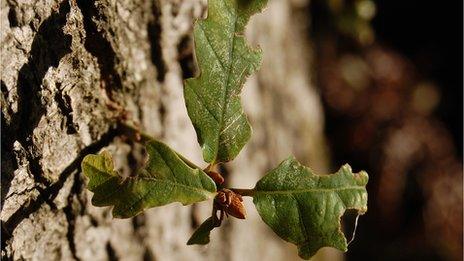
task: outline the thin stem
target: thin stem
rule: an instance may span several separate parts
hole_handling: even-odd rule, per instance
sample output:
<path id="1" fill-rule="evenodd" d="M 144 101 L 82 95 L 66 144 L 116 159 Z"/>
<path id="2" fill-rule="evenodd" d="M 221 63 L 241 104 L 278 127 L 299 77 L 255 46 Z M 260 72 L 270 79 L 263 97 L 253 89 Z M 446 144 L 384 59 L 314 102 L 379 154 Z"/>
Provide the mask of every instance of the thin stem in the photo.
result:
<path id="1" fill-rule="evenodd" d="M 143 132 L 136 127 L 123 122 L 118 122 L 118 128 L 120 132 L 136 142 L 145 143 L 150 141 L 154 139 L 149 135 Z M 231 188 L 229 189 L 242 196 L 248 196 L 253 197 L 255 193 L 255 189 L 245 189 Z M 202 169 L 197 166 L 179 154 L 176 154 L 187 164 L 193 168 Z M 205 170 L 207 172 L 214 168 L 214 163 L 208 166 Z"/>
<path id="2" fill-rule="evenodd" d="M 255 193 L 256 190 L 254 189 L 241 189 L 235 188 L 231 188 L 229 189 L 236 193 L 242 196 L 248 196 L 253 197 Z"/>
<path id="3" fill-rule="evenodd" d="M 143 132 L 139 129 L 136 127 L 123 122 L 118 122 L 118 128 L 120 132 L 132 140 L 137 142 L 144 143 L 154 139 L 154 138 L 147 134 Z"/>
<path id="4" fill-rule="evenodd" d="M 121 133 L 129 138 L 134 141 L 137 142 L 144 144 L 150 141 L 155 140 L 153 137 L 143 132 L 139 129 L 136 127 L 129 124 L 123 122 L 119 122 L 118 124 L 118 128 Z M 187 159 L 180 154 L 176 152 L 175 152 L 179 158 L 192 168 L 197 169 L 203 169 L 198 166 Z"/>

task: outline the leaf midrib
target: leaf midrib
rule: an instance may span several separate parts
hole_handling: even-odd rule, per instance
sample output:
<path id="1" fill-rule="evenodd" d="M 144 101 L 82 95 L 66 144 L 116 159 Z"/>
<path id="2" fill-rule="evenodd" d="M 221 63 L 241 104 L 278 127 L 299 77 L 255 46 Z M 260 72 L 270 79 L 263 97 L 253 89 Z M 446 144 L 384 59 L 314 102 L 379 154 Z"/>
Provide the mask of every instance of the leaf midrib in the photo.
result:
<path id="1" fill-rule="evenodd" d="M 222 131 L 224 128 L 224 120 L 225 114 L 227 110 L 227 99 L 229 92 L 229 88 L 232 69 L 233 65 L 234 53 L 234 49 L 236 37 L 237 13 L 230 13 L 234 18 L 232 34 L 232 38 L 230 46 L 229 55 L 230 53 L 229 62 L 229 66 L 227 74 L 225 89 L 224 95 L 222 101 L 222 107 L 221 105 L 222 110 L 219 127 L 220 127 L 217 134 L 217 142 L 218 144 L 216 153 L 214 161 L 218 158 L 219 151 L 220 139 Z"/>
<path id="2" fill-rule="evenodd" d="M 173 181 L 168 179 L 161 179 L 150 177 L 141 177 L 138 176 L 134 177 L 128 177 L 118 184 L 117 188 L 99 200 L 103 201 L 107 201 L 110 198 L 115 194 L 120 191 L 123 187 L 127 185 L 127 182 L 132 181 L 154 181 L 156 182 L 169 184 L 175 186 L 181 187 L 194 192 L 201 194 L 208 195 L 206 194 L 214 195 L 214 192 L 212 192 L 203 187 L 201 188 L 190 186 L 180 183 L 177 182 L 177 180 Z M 111 176 L 111 177 L 107 179 L 94 189 L 95 192 L 97 192 L 98 188 L 102 186 L 112 179 L 111 178 L 117 177 L 121 178 L 122 177 L 118 175 L 116 176 Z M 150 193 L 153 189 L 149 189 Z M 97 169 L 95 167 L 91 166 L 90 167 Z"/>
<path id="3" fill-rule="evenodd" d="M 141 177 L 143 178 L 137 177 L 129 177 L 126 179 L 133 179 L 144 180 L 160 182 L 182 187 L 186 188 L 188 190 L 192 190 L 198 192 L 202 194 L 209 194 L 214 195 L 215 193 L 208 190 L 204 188 L 201 188 L 189 186 L 181 183 L 173 182 L 170 180 L 165 179 L 161 179 L 146 177 Z"/>
<path id="4" fill-rule="evenodd" d="M 260 194 L 297 194 L 301 193 L 320 192 L 336 192 L 344 190 L 365 190 L 365 188 L 361 186 L 352 186 L 348 187 L 341 188 L 327 189 L 309 189 L 289 190 L 278 190 L 268 191 L 256 189 L 255 195 Z"/>
<path id="5" fill-rule="evenodd" d="M 153 178 L 143 177 L 145 178 L 138 178 L 138 180 L 150 180 L 148 181 L 154 180 L 155 182 L 171 184 L 171 185 L 176 186 L 183 187 L 191 191 L 199 193 L 198 194 L 207 196 L 209 196 L 205 194 L 209 194 L 213 195 L 215 194 L 205 189 L 200 189 L 196 187 L 190 187 L 186 185 L 174 182 L 168 182 L 171 180 L 164 180 Z M 153 188 L 151 188 L 139 198 L 135 201 L 132 202 L 126 206 L 122 209 L 122 212 L 126 212 L 127 210 L 131 209 L 137 204 L 142 201 L 146 200 L 147 196 L 151 194 L 153 192 Z M 144 206 L 136 213 L 139 213 L 146 209 L 146 206 Z M 137 179 L 135 178 L 129 177 L 126 181 L 130 180 L 131 179 Z M 169 202 L 176 202 L 176 200 L 172 200 Z M 122 186 L 122 185 L 117 189 L 119 190 Z M 179 201 L 179 202 L 184 203 L 184 202 Z"/>

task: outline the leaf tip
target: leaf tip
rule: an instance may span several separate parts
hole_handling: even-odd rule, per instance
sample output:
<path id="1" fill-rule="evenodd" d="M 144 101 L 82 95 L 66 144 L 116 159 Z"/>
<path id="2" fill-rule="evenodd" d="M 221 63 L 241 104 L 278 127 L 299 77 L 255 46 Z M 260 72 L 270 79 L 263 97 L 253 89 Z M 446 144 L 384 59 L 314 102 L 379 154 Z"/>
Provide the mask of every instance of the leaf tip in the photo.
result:
<path id="1" fill-rule="evenodd" d="M 348 164 L 344 164 L 341 168 L 341 170 L 348 173 L 352 173 L 352 169 L 350 165 Z"/>
<path id="2" fill-rule="evenodd" d="M 366 186 L 368 182 L 369 178 L 368 173 L 365 171 L 361 171 L 357 173 L 354 173 L 354 177 L 356 181 L 357 184 L 361 186 Z"/>
<path id="3" fill-rule="evenodd" d="M 214 222 L 212 217 L 210 217 L 204 221 L 195 231 L 187 242 L 187 245 L 196 245 L 194 244 L 201 245 L 205 245 L 209 243 L 210 241 L 210 234 L 212 230 L 216 227 L 217 227 Z"/>

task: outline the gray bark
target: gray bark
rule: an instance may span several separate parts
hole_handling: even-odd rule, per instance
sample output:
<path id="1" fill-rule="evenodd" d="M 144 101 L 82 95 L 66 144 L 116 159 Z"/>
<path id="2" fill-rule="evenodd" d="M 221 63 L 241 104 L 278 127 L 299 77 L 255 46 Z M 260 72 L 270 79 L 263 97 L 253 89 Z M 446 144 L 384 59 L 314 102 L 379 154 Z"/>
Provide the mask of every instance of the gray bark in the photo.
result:
<path id="1" fill-rule="evenodd" d="M 174 204 L 150 210 L 132 219 L 112 219 L 109 208 L 98 208 L 90 205 L 91 193 L 84 188 L 86 181 L 80 171 L 80 163 L 84 155 L 106 149 L 114 155 L 118 169 L 126 175 L 143 164 L 140 146 L 123 140 L 114 129 L 114 119 L 121 116 L 122 108 L 128 112 L 128 117 L 140 125 L 143 130 L 166 143 L 197 164 L 204 166 L 195 133 L 186 113 L 182 92 L 184 78 L 195 74 L 192 34 L 192 20 L 205 15 L 206 1 L 156 0 L 101 0 L 97 1 L 75 0 L 43 0 L 33 1 L 10 0 L 1 2 L 1 18 L 2 158 L 2 208 L 0 216 L 2 223 L 2 259 L 51 260 L 206 260 L 274 260 L 297 259 L 296 248 L 280 240 L 261 221 L 250 199 L 245 200 L 249 216 L 244 222 L 229 218 L 220 229 L 213 232 L 211 244 L 205 247 L 184 245 L 194 228 L 210 214 L 211 201 L 187 207 Z M 264 50 L 263 68 L 245 84 L 243 96 L 244 106 L 254 130 L 252 139 L 234 162 L 225 165 L 224 171 L 230 186 L 250 188 L 267 171 L 291 154 L 317 171 L 325 172 L 327 167 L 321 106 L 310 76 L 312 62 L 311 45 L 306 36 L 307 1 L 271 0 L 264 13 L 253 18 L 247 32 L 250 41 Z M 318 257 L 331 258 L 340 254 L 325 250 Z"/>

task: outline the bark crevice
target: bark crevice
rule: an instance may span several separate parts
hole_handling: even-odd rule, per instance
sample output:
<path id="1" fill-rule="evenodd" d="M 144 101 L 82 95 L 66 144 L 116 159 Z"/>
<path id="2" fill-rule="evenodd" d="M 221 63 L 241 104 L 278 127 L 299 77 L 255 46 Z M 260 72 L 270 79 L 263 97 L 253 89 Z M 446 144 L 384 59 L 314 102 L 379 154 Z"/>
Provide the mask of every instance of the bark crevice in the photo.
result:
<path id="1" fill-rule="evenodd" d="M 84 45 L 87 51 L 94 56 L 97 60 L 98 65 L 102 82 L 102 86 L 111 101 L 114 101 L 114 91 L 123 89 L 122 82 L 120 75 L 116 69 L 116 64 L 119 62 L 116 53 L 111 44 L 105 37 L 104 32 L 100 31 L 95 21 L 106 20 L 100 13 L 100 10 L 95 5 L 95 1 L 83 0 L 77 0 L 77 5 L 81 11 L 83 16 L 84 29 L 86 33 Z"/>
<path id="2" fill-rule="evenodd" d="M 155 0 L 153 6 L 153 11 L 154 16 L 153 20 L 149 22 L 147 27 L 149 43 L 150 43 L 151 59 L 152 63 L 155 65 L 157 73 L 156 77 L 159 82 L 163 82 L 167 71 L 165 62 L 163 58 L 162 52 L 161 41 L 162 29 L 160 21 L 161 19 L 161 13 L 159 9 L 159 1 Z"/>
<path id="3" fill-rule="evenodd" d="M 8 152 L 2 155 L 2 164 L 13 168 L 6 168 L 2 176 L 2 210 L 3 208 L 4 197 L 8 194 L 11 182 L 13 178 L 13 172 L 18 166 L 17 161 L 11 166 L 10 152 L 14 150 L 13 142 L 18 141 L 26 150 L 26 156 L 29 163 L 29 168 L 36 182 L 45 186 L 50 185 L 49 181 L 42 176 L 43 172 L 40 163 L 41 155 L 36 152 L 36 147 L 33 142 L 32 135 L 40 120 L 47 110 L 41 93 L 42 89 L 42 83 L 47 71 L 51 67 L 56 68 L 63 57 L 67 54 L 71 52 L 71 36 L 63 33 L 63 27 L 66 23 L 66 16 L 70 10 L 70 6 L 68 1 L 63 1 L 60 5 L 58 11 L 52 13 L 51 16 L 43 21 L 34 37 L 27 62 L 19 70 L 17 83 L 18 107 L 17 113 L 13 114 L 10 122 L 6 122 L 5 117 L 2 111 L 2 152 Z"/>
<path id="4" fill-rule="evenodd" d="M 2 243 L 2 250 L 4 250 L 4 245 L 12 236 L 13 232 L 18 225 L 31 214 L 35 212 L 45 203 L 49 204 L 52 209 L 57 209 L 53 202 L 63 186 L 68 177 L 74 173 L 75 176 L 80 174 L 82 160 L 87 154 L 96 153 L 101 149 L 109 145 L 110 143 L 118 134 L 117 130 L 113 128 L 103 135 L 99 140 L 92 144 L 81 150 L 79 154 L 74 161 L 65 168 L 61 173 L 57 182 L 43 189 L 37 199 L 31 201 L 22 206 L 15 212 L 4 222 L 2 221 Z"/>

